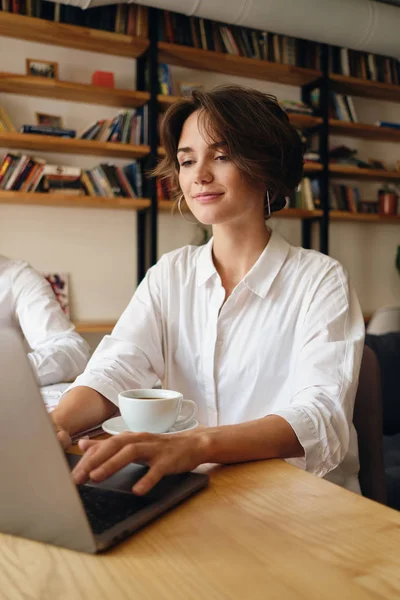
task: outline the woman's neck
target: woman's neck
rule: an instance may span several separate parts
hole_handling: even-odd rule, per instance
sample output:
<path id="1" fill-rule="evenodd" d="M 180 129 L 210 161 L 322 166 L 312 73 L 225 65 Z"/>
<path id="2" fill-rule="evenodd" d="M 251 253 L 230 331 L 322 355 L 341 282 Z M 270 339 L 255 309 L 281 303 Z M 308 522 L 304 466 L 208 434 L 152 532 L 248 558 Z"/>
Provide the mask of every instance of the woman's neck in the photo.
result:
<path id="1" fill-rule="evenodd" d="M 265 248 L 270 238 L 271 232 L 262 221 L 246 228 L 239 227 L 237 228 L 225 225 L 217 226 L 213 228 L 214 239 L 213 244 L 213 258 L 216 269 L 220 276 L 222 284 L 226 291 L 226 299 L 234 288 L 252 268 Z"/>

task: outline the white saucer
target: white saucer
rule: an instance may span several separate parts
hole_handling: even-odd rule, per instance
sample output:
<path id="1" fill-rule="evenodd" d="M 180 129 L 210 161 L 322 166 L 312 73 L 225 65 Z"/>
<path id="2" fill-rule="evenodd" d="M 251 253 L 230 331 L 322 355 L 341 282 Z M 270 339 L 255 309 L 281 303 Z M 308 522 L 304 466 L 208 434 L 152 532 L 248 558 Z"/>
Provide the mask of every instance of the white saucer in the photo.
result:
<path id="1" fill-rule="evenodd" d="M 107 433 L 111 435 L 116 435 L 129 431 L 121 416 L 113 417 L 114 418 L 109 419 L 102 424 L 102 429 Z M 178 426 L 171 428 L 167 433 L 166 431 L 163 435 L 173 434 L 194 429 L 198 427 L 199 423 L 196 419 L 192 419 L 186 426 Z"/>

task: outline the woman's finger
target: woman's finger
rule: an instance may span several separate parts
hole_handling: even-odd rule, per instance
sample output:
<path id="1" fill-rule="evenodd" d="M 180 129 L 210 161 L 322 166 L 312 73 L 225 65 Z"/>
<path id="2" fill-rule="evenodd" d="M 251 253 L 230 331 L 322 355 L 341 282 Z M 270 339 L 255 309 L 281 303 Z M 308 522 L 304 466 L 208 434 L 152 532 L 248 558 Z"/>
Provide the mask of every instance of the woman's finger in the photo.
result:
<path id="1" fill-rule="evenodd" d="M 125 445 L 128 443 L 126 440 L 120 439 L 116 436 L 107 440 L 101 441 L 95 444 L 90 444 L 86 450 L 84 455 L 75 468 L 72 473 L 73 478 L 76 484 L 81 484 L 86 482 L 89 478 L 89 473 L 98 467 L 115 454 Z M 81 443 L 85 446 L 84 442 Z"/>
<path id="2" fill-rule="evenodd" d="M 99 466 L 90 471 L 89 476 L 92 481 L 99 482 L 109 477 L 121 469 L 134 461 L 140 456 L 140 447 L 142 444 L 138 443 L 136 444 L 132 443 L 124 446 L 115 454 Z"/>
<path id="3" fill-rule="evenodd" d="M 162 478 L 162 477 L 168 473 L 165 471 L 160 463 L 155 463 L 149 470 L 132 488 L 133 493 L 140 495 L 144 495 L 150 491 Z"/>
<path id="4" fill-rule="evenodd" d="M 92 440 L 83 438 L 78 440 L 78 445 L 81 450 L 86 451 L 90 448 L 97 445 L 102 441 L 100 440 Z"/>

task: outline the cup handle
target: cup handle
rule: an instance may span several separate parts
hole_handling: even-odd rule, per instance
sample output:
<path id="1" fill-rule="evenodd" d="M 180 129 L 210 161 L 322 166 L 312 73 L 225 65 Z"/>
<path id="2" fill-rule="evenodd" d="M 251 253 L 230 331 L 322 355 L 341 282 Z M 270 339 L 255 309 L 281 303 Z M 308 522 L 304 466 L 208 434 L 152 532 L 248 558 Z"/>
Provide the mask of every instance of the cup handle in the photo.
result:
<path id="1" fill-rule="evenodd" d="M 191 400 L 184 399 L 182 402 L 182 408 L 186 405 L 190 405 L 191 407 L 191 411 L 189 415 L 181 418 L 178 415 L 177 421 L 176 419 L 175 425 L 183 426 L 188 424 L 192 420 L 195 415 L 197 408 L 197 406 L 195 402 Z"/>

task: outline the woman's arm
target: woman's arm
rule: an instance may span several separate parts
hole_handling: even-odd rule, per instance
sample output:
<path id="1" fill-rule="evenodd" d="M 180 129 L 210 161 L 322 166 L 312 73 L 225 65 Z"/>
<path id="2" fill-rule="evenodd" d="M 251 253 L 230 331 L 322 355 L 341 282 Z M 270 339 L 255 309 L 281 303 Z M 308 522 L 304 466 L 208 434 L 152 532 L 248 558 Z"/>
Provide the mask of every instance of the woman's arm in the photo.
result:
<path id="1" fill-rule="evenodd" d="M 138 494 L 146 494 L 164 475 L 189 471 L 204 463 L 231 463 L 273 458 L 299 457 L 303 455 L 303 449 L 290 425 L 282 417 L 271 415 L 264 418 L 236 425 L 207 428 L 171 435 L 163 435 L 124 433 L 104 441 L 81 440 L 79 444 L 85 454 L 73 472 L 75 482 L 79 484 L 91 479 L 98 482 L 107 478 L 131 462 L 139 461 L 146 463 L 151 467 L 144 477 L 134 486 L 133 491 Z"/>
<path id="2" fill-rule="evenodd" d="M 118 393 L 124 390 L 139 388 L 150 388 L 163 376 L 164 364 L 162 349 L 162 329 L 159 305 L 159 287 L 157 279 L 160 269 L 158 265 L 149 270 L 115 327 L 112 334 L 104 337 L 91 358 L 84 373 L 80 375 L 63 396 L 58 407 L 51 415 L 63 446 L 68 447 L 71 435 L 99 424 L 116 412 L 118 404 Z"/>
<path id="3" fill-rule="evenodd" d="M 276 415 L 283 417 L 292 427 L 304 449 L 304 459 L 295 462 L 297 466 L 301 466 L 313 474 L 323 477 L 340 465 L 349 451 L 354 406 L 364 342 L 364 323 L 357 297 L 349 284 L 346 272 L 340 264 L 333 260 L 328 269 L 321 270 L 320 278 L 313 283 L 313 291 L 301 330 L 296 341 L 296 359 L 293 366 L 289 388 L 290 402 L 285 406 L 273 411 Z"/>
<path id="4" fill-rule="evenodd" d="M 28 355 L 40 386 L 67 381 L 72 381 L 85 369 L 89 356 L 89 346 L 85 341 L 75 330 L 74 326 L 64 313 L 55 297 L 50 285 L 42 276 L 27 264 L 23 264 L 13 276 L 12 289 L 15 317 L 19 324 L 24 336 L 32 350 Z"/>
<path id="5" fill-rule="evenodd" d="M 50 415 L 60 441 L 65 449 L 71 444 L 71 436 L 80 431 L 83 431 L 111 417 L 117 410 L 116 406 L 101 394 L 89 387 L 80 386 L 74 388 L 63 396 L 59 404 L 56 408 Z"/>

